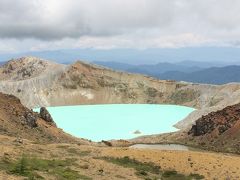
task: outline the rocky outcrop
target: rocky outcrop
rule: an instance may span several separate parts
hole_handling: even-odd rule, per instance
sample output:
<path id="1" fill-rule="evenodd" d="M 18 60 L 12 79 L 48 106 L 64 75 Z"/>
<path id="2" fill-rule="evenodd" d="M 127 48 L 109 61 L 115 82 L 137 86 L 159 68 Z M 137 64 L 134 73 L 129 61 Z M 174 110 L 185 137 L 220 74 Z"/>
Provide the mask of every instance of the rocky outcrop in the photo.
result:
<path id="1" fill-rule="evenodd" d="M 235 104 L 237 105 L 229 106 L 219 111 L 209 113 L 208 115 L 204 116 L 197 120 L 195 125 L 193 125 L 191 129 L 188 133 L 188 134 L 192 134 L 194 136 L 201 136 L 207 134 L 213 133 L 213 131 L 215 135 L 220 135 L 224 133 L 226 131 L 230 129 L 239 121 L 240 121 L 240 104 Z"/>
<path id="2" fill-rule="evenodd" d="M 26 112 L 24 118 L 25 116 L 25 120 L 26 124 L 32 128 L 38 127 L 37 126 L 37 121 L 38 117 L 35 113 L 31 112 Z"/>
<path id="3" fill-rule="evenodd" d="M 48 63 L 47 62 L 35 57 L 27 57 L 29 58 L 22 57 L 24 58 L 19 58 L 18 61 L 13 60 L 15 59 L 9 61 L 0 68 L 0 80 L 22 80 L 32 78 L 38 76 L 45 71 L 48 65 Z"/>
<path id="4" fill-rule="evenodd" d="M 209 113 L 209 114 L 200 118 L 196 122 L 188 132 L 189 138 L 186 139 L 189 141 L 196 145 L 196 144 L 200 145 L 205 148 L 213 150 L 228 152 L 240 153 L 240 104 L 235 104 L 237 105 L 230 106 L 218 111 Z"/>
<path id="5" fill-rule="evenodd" d="M 27 108 L 22 105 L 19 99 L 11 95 L 7 95 L 0 92 L 0 135 L 5 135 L 22 138 L 30 140 L 37 142 L 43 142 L 47 143 L 52 142 L 80 142 L 80 140 L 69 135 L 65 133 L 60 129 L 56 128 L 52 119 L 50 115 L 46 110 L 47 109 L 42 108 L 42 112 L 43 113 L 39 114 Z"/>
<path id="6" fill-rule="evenodd" d="M 41 118 L 46 121 L 46 122 L 55 126 L 56 126 L 56 125 L 51 115 L 45 107 L 41 107 L 40 110 L 40 118 Z"/>

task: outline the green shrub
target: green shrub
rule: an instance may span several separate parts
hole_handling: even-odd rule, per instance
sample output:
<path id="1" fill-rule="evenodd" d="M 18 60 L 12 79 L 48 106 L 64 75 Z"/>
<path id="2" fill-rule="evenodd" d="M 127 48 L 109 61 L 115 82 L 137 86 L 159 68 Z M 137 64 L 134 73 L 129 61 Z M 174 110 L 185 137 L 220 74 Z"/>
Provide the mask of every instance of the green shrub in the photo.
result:
<path id="1" fill-rule="evenodd" d="M 138 161 L 134 159 L 131 159 L 127 156 L 126 156 L 122 158 L 106 157 L 101 157 L 100 159 L 106 160 L 106 161 L 117 165 L 122 166 L 126 168 L 132 168 L 136 170 L 136 175 L 147 180 L 154 179 L 173 180 L 191 180 L 202 179 L 205 177 L 197 174 L 192 174 L 188 176 L 181 174 L 174 170 L 162 171 L 160 167 L 155 165 L 154 163 L 148 162 L 150 163 L 145 163 Z"/>
<path id="2" fill-rule="evenodd" d="M 0 162 L 0 168 L 6 171 L 10 174 L 13 174 L 26 177 L 29 179 L 42 179 L 44 178 L 37 174 L 38 170 L 40 172 L 45 172 L 56 177 L 57 179 L 62 180 L 66 179 L 70 180 L 81 179 L 87 179 L 85 180 L 92 179 L 86 176 L 82 175 L 81 175 L 76 171 L 72 170 L 69 166 L 72 166 L 76 160 L 77 159 L 64 159 L 66 160 L 54 159 L 50 160 L 33 157 L 28 157 L 27 155 L 23 155 L 19 160 L 13 162 L 7 161 L 3 159 Z"/>

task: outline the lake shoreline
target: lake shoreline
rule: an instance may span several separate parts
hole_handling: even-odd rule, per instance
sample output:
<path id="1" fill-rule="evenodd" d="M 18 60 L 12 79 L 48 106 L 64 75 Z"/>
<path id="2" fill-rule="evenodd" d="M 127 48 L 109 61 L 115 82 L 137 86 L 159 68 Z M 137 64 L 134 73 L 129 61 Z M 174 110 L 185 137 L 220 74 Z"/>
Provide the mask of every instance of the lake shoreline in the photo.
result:
<path id="1" fill-rule="evenodd" d="M 108 141 L 119 139 L 125 139 L 125 140 L 137 138 L 143 136 L 147 136 L 174 132 L 179 130 L 173 125 L 180 121 L 186 117 L 195 110 L 195 109 L 184 106 L 173 105 L 145 104 L 108 104 L 106 105 L 88 105 L 70 106 L 48 107 L 47 108 L 54 120 L 58 127 L 62 129 L 66 132 L 76 137 L 87 139 L 95 142 L 99 142 L 103 140 Z"/>

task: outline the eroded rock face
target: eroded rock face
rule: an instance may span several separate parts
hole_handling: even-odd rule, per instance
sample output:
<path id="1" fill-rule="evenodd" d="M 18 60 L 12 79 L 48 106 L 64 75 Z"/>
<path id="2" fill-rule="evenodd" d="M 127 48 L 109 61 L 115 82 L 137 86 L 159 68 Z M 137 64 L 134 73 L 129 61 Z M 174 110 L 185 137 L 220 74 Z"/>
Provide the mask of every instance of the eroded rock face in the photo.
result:
<path id="1" fill-rule="evenodd" d="M 41 118 L 46 121 L 46 122 L 51 124 L 55 126 L 56 126 L 56 125 L 51 115 L 45 107 L 41 107 L 40 110 L 40 118 Z"/>
<path id="2" fill-rule="evenodd" d="M 195 125 L 193 125 L 191 129 L 188 133 L 188 134 L 192 134 L 194 136 L 199 136 L 212 133 L 214 132 L 215 135 L 220 135 L 222 134 L 231 128 L 239 121 L 240 121 L 240 104 L 235 104 L 237 105 L 229 106 L 227 107 L 222 110 L 214 112 L 212 112 L 205 116 L 203 116 L 199 119 L 197 120 Z"/>
<path id="3" fill-rule="evenodd" d="M 188 138 L 185 140 L 189 143 L 193 143 L 194 145 L 201 146 L 201 148 L 210 149 L 210 150 L 219 151 L 225 152 L 236 153 L 240 154 L 240 103 L 235 105 L 229 106 L 221 110 L 209 113 L 205 116 L 203 116 L 197 120 L 195 125 L 188 131 Z"/>

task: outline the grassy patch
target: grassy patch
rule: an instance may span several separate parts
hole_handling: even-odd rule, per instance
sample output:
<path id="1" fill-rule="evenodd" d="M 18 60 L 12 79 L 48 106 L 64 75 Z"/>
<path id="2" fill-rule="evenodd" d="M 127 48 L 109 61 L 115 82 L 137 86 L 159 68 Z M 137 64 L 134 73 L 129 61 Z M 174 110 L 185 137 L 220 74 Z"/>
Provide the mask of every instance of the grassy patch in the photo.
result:
<path id="1" fill-rule="evenodd" d="M 189 177 L 193 179 L 200 180 L 200 179 L 204 179 L 204 176 L 203 175 L 195 174 L 190 174 L 190 176 Z"/>
<path id="2" fill-rule="evenodd" d="M 67 148 L 67 152 L 71 154 L 74 154 L 80 156 L 86 156 L 90 154 L 92 152 L 90 151 L 81 151 L 77 149 L 73 148 L 69 148 L 68 150 Z"/>
<path id="3" fill-rule="evenodd" d="M 160 167 L 155 165 L 152 163 L 143 163 L 138 161 L 134 159 L 130 159 L 130 158 L 126 156 L 127 157 L 120 158 L 104 157 L 102 158 L 105 160 L 112 163 L 128 168 L 134 168 L 137 172 L 139 174 L 144 174 L 144 172 L 148 172 L 154 174 L 160 174 Z"/>
<path id="4" fill-rule="evenodd" d="M 154 163 L 143 163 L 134 159 L 130 159 L 128 156 L 121 158 L 107 157 L 103 157 L 99 158 L 101 159 L 114 164 L 125 167 L 126 168 L 132 168 L 136 170 L 136 175 L 142 178 L 151 180 L 152 179 L 174 180 L 188 180 L 203 179 L 204 177 L 197 174 L 192 174 L 188 176 L 181 174 L 176 171 L 162 171 L 160 167 L 155 165 Z"/>
<path id="5" fill-rule="evenodd" d="M 163 180 L 164 179 L 173 180 L 181 180 L 192 179 L 190 178 L 189 178 L 182 174 L 177 173 L 177 171 L 171 170 L 167 171 L 164 171 L 162 175 Z"/>
<path id="6" fill-rule="evenodd" d="M 66 150 L 69 154 L 73 155 L 84 156 L 90 155 L 89 154 L 92 152 L 90 151 L 80 151 L 79 149 L 73 148 L 67 145 L 60 145 L 56 147 L 59 148 Z"/>
<path id="7" fill-rule="evenodd" d="M 26 177 L 29 179 L 45 179 L 39 175 L 38 176 L 38 172 L 44 172 L 47 174 L 55 176 L 56 178 L 60 180 L 67 179 L 71 180 L 80 179 L 91 179 L 91 178 L 81 175 L 76 171 L 75 171 L 70 168 L 76 160 L 74 159 L 68 159 L 62 160 L 56 159 L 50 160 L 46 159 L 42 159 L 33 157 L 29 157 L 29 156 L 24 155 L 18 160 L 13 162 L 6 159 L 2 159 L 0 162 L 0 168 L 4 170 L 8 173 Z"/>
<path id="8" fill-rule="evenodd" d="M 197 180 L 204 179 L 204 176 L 202 176 L 198 174 L 191 174 L 188 176 L 186 176 L 182 174 L 177 173 L 177 171 L 171 170 L 167 171 L 164 171 L 162 175 L 162 179 L 165 180 Z"/>

